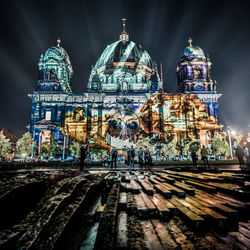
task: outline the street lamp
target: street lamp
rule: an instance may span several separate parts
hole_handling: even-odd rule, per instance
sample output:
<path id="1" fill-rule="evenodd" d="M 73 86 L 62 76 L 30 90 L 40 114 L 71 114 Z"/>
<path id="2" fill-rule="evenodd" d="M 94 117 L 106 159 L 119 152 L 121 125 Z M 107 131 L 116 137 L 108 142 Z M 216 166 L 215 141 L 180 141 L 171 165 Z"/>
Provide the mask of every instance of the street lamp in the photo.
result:
<path id="1" fill-rule="evenodd" d="M 231 160 L 233 160 L 233 153 L 232 144 L 232 140 L 231 136 L 232 132 L 230 128 L 229 124 L 227 124 L 227 129 L 229 137 L 230 152 L 231 154 Z"/>
<path id="2" fill-rule="evenodd" d="M 63 153 L 62 158 L 64 162 L 65 159 L 65 154 L 66 140 L 66 132 L 64 133 L 63 142 Z"/>

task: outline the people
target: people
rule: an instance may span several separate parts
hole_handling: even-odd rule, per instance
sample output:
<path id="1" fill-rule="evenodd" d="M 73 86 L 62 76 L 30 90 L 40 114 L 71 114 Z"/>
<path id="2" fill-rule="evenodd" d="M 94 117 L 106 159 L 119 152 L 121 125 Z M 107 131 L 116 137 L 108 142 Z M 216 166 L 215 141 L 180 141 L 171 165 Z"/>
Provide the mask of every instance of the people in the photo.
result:
<path id="1" fill-rule="evenodd" d="M 138 155 L 139 167 L 142 168 L 143 166 L 143 151 L 141 147 L 140 147 L 138 151 Z"/>
<path id="2" fill-rule="evenodd" d="M 245 152 L 247 160 L 247 166 L 250 167 L 250 142 L 247 142 L 245 148 Z"/>
<path id="3" fill-rule="evenodd" d="M 87 151 L 88 149 L 86 144 L 83 144 L 80 149 L 80 171 L 83 171 L 85 166 L 85 162 L 87 154 Z"/>
<path id="4" fill-rule="evenodd" d="M 243 158 L 244 156 L 244 152 L 240 145 L 237 145 L 235 150 L 235 154 L 239 161 L 240 167 L 242 170 L 244 167 L 244 162 Z"/>
<path id="5" fill-rule="evenodd" d="M 208 151 L 203 144 L 201 151 L 201 157 L 204 163 L 204 167 L 208 166 L 209 167 L 210 166 L 208 162 Z"/>
<path id="6" fill-rule="evenodd" d="M 112 170 L 114 165 L 115 170 L 116 168 L 117 164 L 116 166 L 117 162 L 117 149 L 115 148 L 113 148 L 111 152 L 111 166 Z"/>
<path id="7" fill-rule="evenodd" d="M 151 155 L 149 152 L 148 161 L 148 167 L 151 168 L 153 164 L 153 160 Z"/>
<path id="8" fill-rule="evenodd" d="M 127 146 L 127 166 L 129 166 L 130 160 L 130 150 Z"/>
<path id="9" fill-rule="evenodd" d="M 130 159 L 129 166 L 130 170 L 134 169 L 134 164 L 135 150 L 133 147 L 133 144 L 130 149 Z"/>
<path id="10" fill-rule="evenodd" d="M 149 159 L 150 155 L 149 150 L 147 146 L 145 146 L 144 149 L 144 158 L 145 168 L 149 168 Z"/>
<path id="11" fill-rule="evenodd" d="M 194 168 L 195 167 L 197 167 L 197 159 L 198 159 L 197 155 L 194 150 L 192 150 L 191 155 L 192 160 Z"/>

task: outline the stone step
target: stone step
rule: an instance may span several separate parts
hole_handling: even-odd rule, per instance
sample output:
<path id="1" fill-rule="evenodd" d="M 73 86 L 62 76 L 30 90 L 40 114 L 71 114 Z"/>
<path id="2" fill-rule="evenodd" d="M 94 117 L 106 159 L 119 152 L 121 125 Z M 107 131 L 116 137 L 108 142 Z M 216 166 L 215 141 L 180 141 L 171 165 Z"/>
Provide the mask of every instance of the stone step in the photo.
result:
<path id="1" fill-rule="evenodd" d="M 164 250 L 165 249 L 179 249 L 178 245 L 176 243 L 172 237 L 171 236 L 167 228 L 161 221 L 156 219 L 152 219 L 151 221 L 155 231 L 157 235 L 160 240 L 161 244 Z"/>
<path id="2" fill-rule="evenodd" d="M 141 226 L 143 230 L 144 235 L 144 239 L 147 249 L 156 249 L 158 250 L 163 249 L 163 248 L 160 241 L 150 220 L 142 220 L 144 221 L 140 221 Z"/>
<path id="3" fill-rule="evenodd" d="M 218 226 L 220 228 L 225 228 L 226 224 L 226 223 L 228 220 L 228 218 L 221 214 L 215 211 L 208 207 L 206 207 L 200 203 L 195 198 L 191 197 L 186 197 L 186 199 L 185 200 L 199 209 L 205 212 L 212 220 L 212 222 L 214 221 L 216 226 Z"/>
<path id="4" fill-rule="evenodd" d="M 196 214 L 200 216 L 205 219 L 208 217 L 208 214 L 199 208 L 198 208 L 191 203 L 188 202 L 188 200 L 181 198 L 173 198 L 175 199 L 180 203 L 189 209 Z"/>
<path id="5" fill-rule="evenodd" d="M 109 249 L 113 248 L 114 243 L 115 227 L 116 220 L 117 214 L 117 210 L 119 199 L 120 187 L 120 183 L 116 182 L 113 186 L 108 196 L 105 208 L 101 216 L 97 234 L 94 249 Z"/>
<path id="6" fill-rule="evenodd" d="M 185 180 L 185 183 L 192 185 L 190 186 L 195 186 L 196 188 L 204 190 L 208 192 L 214 193 L 216 192 L 216 188 L 205 184 L 194 181 L 189 180 Z"/>
<path id="7" fill-rule="evenodd" d="M 235 217 L 237 215 L 237 211 L 233 209 L 226 206 L 222 205 L 214 200 L 210 199 L 208 196 L 202 195 L 196 195 L 196 198 L 201 200 L 214 206 L 214 209 L 222 213 L 223 214 L 224 214 L 231 217 Z"/>
<path id="8" fill-rule="evenodd" d="M 174 240 L 178 245 L 178 249 L 195 250 L 195 248 L 192 242 L 190 242 L 190 241 L 182 231 L 176 224 L 172 218 L 169 222 L 164 223 L 164 224 L 166 227 L 166 228 Z"/>
<path id="9" fill-rule="evenodd" d="M 151 198 L 150 196 L 151 201 L 153 202 L 156 207 L 158 211 L 158 213 L 160 216 L 161 217 L 165 219 L 170 215 L 170 211 L 168 207 L 167 207 L 163 201 L 156 196 L 152 196 Z"/>
<path id="10" fill-rule="evenodd" d="M 191 195 L 195 195 L 195 189 L 190 186 L 185 184 L 181 182 L 176 181 L 176 182 L 171 185 L 173 185 L 182 189 L 188 194 Z"/>
<path id="11" fill-rule="evenodd" d="M 179 197 L 185 197 L 186 195 L 185 191 L 180 188 L 174 186 L 170 184 L 164 183 L 162 184 L 171 191 L 171 192 Z"/>
<path id="12" fill-rule="evenodd" d="M 138 182 L 141 186 L 144 192 L 149 195 L 153 195 L 154 193 L 154 189 L 150 183 L 149 185 L 149 182 L 145 180 L 142 180 L 138 179 Z"/>
<path id="13" fill-rule="evenodd" d="M 165 198 L 169 198 L 173 195 L 172 194 L 171 190 L 164 186 L 160 184 L 156 184 L 155 186 L 154 184 L 154 187 L 158 193 L 162 194 Z"/>
<path id="14" fill-rule="evenodd" d="M 127 193 L 125 192 L 120 192 L 119 203 L 119 209 L 124 210 L 126 210 L 127 206 Z"/>
<path id="15" fill-rule="evenodd" d="M 197 230 L 204 228 L 204 226 L 205 222 L 203 218 L 193 212 L 189 209 L 187 208 L 176 199 L 171 197 L 170 202 L 176 206 L 180 213 L 192 226 Z"/>
<path id="16" fill-rule="evenodd" d="M 159 194 L 154 194 L 153 197 L 155 197 L 161 200 L 164 204 L 164 206 L 170 210 L 170 213 L 174 214 L 175 212 L 176 214 L 177 210 L 176 206 L 175 206 L 161 195 Z"/>
<path id="17" fill-rule="evenodd" d="M 141 192 L 140 196 L 141 196 L 145 203 L 149 210 L 150 209 L 154 214 L 157 210 L 157 209 L 153 202 L 151 200 L 145 193 Z"/>
<path id="18" fill-rule="evenodd" d="M 155 178 L 161 182 L 166 182 L 172 184 L 175 182 L 175 179 L 172 178 L 168 176 L 163 174 L 164 175 L 159 175 L 159 177 L 157 178 Z"/>

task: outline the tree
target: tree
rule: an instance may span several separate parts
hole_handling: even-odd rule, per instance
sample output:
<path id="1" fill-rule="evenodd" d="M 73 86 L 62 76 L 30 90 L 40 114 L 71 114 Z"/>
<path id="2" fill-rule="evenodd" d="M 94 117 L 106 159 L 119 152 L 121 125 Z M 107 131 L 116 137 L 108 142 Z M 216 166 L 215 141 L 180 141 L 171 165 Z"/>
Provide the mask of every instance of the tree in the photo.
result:
<path id="1" fill-rule="evenodd" d="M 197 139 L 197 141 L 194 141 L 189 144 L 189 152 L 195 151 L 193 152 L 199 153 L 200 149 L 201 145 L 200 147 L 200 143 Z"/>
<path id="2" fill-rule="evenodd" d="M 50 153 L 50 143 L 48 142 L 43 142 L 41 145 L 41 147 L 40 152 L 41 156 L 45 157 L 49 157 Z"/>
<path id="3" fill-rule="evenodd" d="M 50 134 L 50 139 L 49 144 L 48 148 L 49 146 L 49 155 L 50 157 L 54 157 L 58 152 L 59 148 L 58 147 L 58 143 L 55 142 L 54 135 L 52 134 Z"/>
<path id="4" fill-rule="evenodd" d="M 16 132 L 5 128 L 1 125 L 0 126 L 0 138 L 2 134 L 3 135 L 5 136 L 3 137 L 10 139 L 10 143 L 16 143 L 16 142 L 18 138 L 17 134 Z"/>
<path id="5" fill-rule="evenodd" d="M 71 141 L 70 147 L 69 148 L 70 156 L 75 157 L 77 157 L 77 159 L 80 155 L 80 150 L 81 144 L 77 141 Z"/>
<path id="6" fill-rule="evenodd" d="M 244 134 L 242 132 L 241 130 L 240 132 L 233 136 L 232 137 L 232 143 L 234 148 L 235 146 L 240 144 L 242 140 L 242 139 L 244 136 Z"/>
<path id="7" fill-rule="evenodd" d="M 217 156 L 230 156 L 230 148 L 229 144 L 226 140 L 225 136 L 217 132 L 213 135 L 215 136 L 212 138 L 211 146 L 212 154 L 213 154 Z"/>
<path id="8" fill-rule="evenodd" d="M 50 140 L 42 143 L 41 147 L 41 151 L 40 154 L 45 157 L 56 157 L 60 154 L 62 153 L 62 146 L 57 143 L 54 138 L 54 136 L 52 133 L 50 136 Z"/>
<path id="9" fill-rule="evenodd" d="M 5 139 L 7 138 L 3 135 L 4 136 L 0 136 L 0 158 L 6 158 L 8 155 L 8 150 L 9 150 L 11 146 L 10 139 Z"/>
<path id="10" fill-rule="evenodd" d="M 27 157 L 31 156 L 32 152 L 32 144 L 33 140 L 31 135 L 30 132 L 26 132 L 16 143 L 17 150 L 18 154 L 22 155 L 23 157 Z"/>

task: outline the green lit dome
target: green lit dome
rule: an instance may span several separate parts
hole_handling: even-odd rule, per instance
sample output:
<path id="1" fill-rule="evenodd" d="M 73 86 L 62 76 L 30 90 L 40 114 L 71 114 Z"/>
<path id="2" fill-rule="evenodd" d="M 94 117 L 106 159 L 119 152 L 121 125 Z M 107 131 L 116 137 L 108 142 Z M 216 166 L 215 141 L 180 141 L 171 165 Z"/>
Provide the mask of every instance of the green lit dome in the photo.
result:
<path id="1" fill-rule="evenodd" d="M 42 53 L 38 66 L 39 64 L 39 70 L 41 74 L 42 78 L 42 82 L 46 82 L 48 84 L 54 82 L 58 82 L 62 91 L 69 94 L 72 93 L 71 86 L 71 80 L 73 73 L 73 71 L 71 63 L 69 57 L 67 53 L 60 45 L 60 39 L 58 39 L 57 44 L 58 42 L 57 46 L 53 46 L 48 49 L 43 56 L 43 54 Z"/>
<path id="2" fill-rule="evenodd" d="M 95 68 L 99 68 L 106 65 L 106 64 L 124 62 L 122 63 L 129 62 L 133 62 L 138 64 L 140 63 L 151 68 L 152 66 L 152 61 L 150 55 L 139 45 L 138 45 L 132 41 L 125 41 L 119 40 L 107 46 L 100 57 L 95 66 Z"/>
<path id="3" fill-rule="evenodd" d="M 100 57 L 97 61 L 95 65 L 92 69 L 89 79 L 88 86 L 88 91 L 113 92 L 146 92 L 152 89 L 156 90 L 161 87 L 156 84 L 158 87 L 152 85 L 152 81 L 159 81 L 159 79 L 153 80 L 151 76 L 156 75 L 158 76 L 157 72 L 156 67 L 147 51 L 132 41 L 130 41 L 123 39 L 125 40 L 119 40 L 107 46 L 102 53 Z"/>
<path id="4" fill-rule="evenodd" d="M 53 46 L 51 47 L 45 52 L 44 57 L 46 58 L 50 58 L 58 61 L 65 61 L 65 62 L 67 65 L 69 71 L 72 72 L 73 72 L 72 67 L 69 56 L 68 55 L 64 48 L 58 45 L 59 46 Z"/>
<path id="5" fill-rule="evenodd" d="M 185 48 L 182 54 L 182 57 L 200 57 L 205 58 L 205 55 L 203 51 L 200 47 L 196 46 L 189 46 Z"/>

